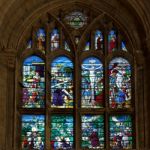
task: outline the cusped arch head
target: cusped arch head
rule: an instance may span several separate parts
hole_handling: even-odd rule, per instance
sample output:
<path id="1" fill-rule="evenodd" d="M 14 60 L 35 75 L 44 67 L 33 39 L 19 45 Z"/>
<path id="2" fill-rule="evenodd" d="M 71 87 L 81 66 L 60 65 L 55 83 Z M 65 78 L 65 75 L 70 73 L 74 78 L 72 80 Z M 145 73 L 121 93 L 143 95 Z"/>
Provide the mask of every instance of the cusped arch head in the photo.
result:
<path id="1" fill-rule="evenodd" d="M 7 43 L 8 47 L 15 47 L 19 52 L 20 50 L 20 46 L 22 45 L 21 41 L 22 41 L 26 33 L 26 32 L 39 17 L 42 16 L 48 12 L 52 13 L 57 11 L 58 9 L 62 9 L 63 7 L 67 9 L 70 7 L 70 8 L 74 8 L 75 5 L 79 6 L 84 9 L 87 8 L 94 12 L 95 10 L 99 13 L 100 12 L 104 12 L 113 18 L 115 18 L 115 21 L 119 23 L 124 27 L 123 30 L 126 31 L 130 38 L 133 45 L 134 50 L 140 50 L 142 47 L 142 43 L 140 37 L 138 31 L 138 29 L 134 22 L 136 20 L 141 20 L 141 18 L 142 17 L 137 15 L 136 17 L 128 14 L 128 8 L 124 8 L 124 13 L 120 8 L 124 6 L 124 2 L 121 1 L 120 3 L 116 2 L 117 3 L 108 3 L 108 1 L 98 1 L 98 0 L 94 2 L 88 1 L 71 0 L 67 5 L 66 5 L 64 1 L 60 0 L 56 0 L 55 2 L 47 2 L 42 4 L 38 3 L 36 7 L 37 9 L 27 13 L 27 17 L 24 17 L 18 14 L 15 14 L 15 19 L 18 15 L 17 22 L 17 23 L 10 25 L 12 26 L 14 30 L 13 31 L 9 31 L 9 38 L 6 34 L 6 38 L 8 41 Z M 142 31 L 144 38 L 146 34 L 146 32 L 144 28 L 144 23 L 143 26 L 140 31 Z M 133 4 L 128 4 L 133 6 L 130 7 L 134 7 Z M 19 23 L 18 19 L 22 19 Z M 11 6 L 14 6 L 15 9 L 15 3 Z M 136 19 L 137 16 L 140 19 Z M 9 15 L 13 17 L 14 16 L 9 14 Z M 11 12 L 12 12 L 13 15 L 13 9 Z M 30 4 L 33 5 L 34 7 L 34 4 Z M 19 5 L 20 4 L 16 5 L 19 6 Z M 142 22 L 140 21 L 142 25 Z M 125 2 L 128 3 L 130 2 Z M 20 18 L 25 18 L 23 19 Z"/>

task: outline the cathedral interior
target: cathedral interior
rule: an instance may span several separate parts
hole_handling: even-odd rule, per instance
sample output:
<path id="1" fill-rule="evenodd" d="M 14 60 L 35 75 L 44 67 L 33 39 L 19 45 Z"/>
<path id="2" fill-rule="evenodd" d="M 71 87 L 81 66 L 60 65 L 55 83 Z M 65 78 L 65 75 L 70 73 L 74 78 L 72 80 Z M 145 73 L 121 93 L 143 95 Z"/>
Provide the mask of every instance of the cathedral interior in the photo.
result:
<path id="1" fill-rule="evenodd" d="M 150 150 L 150 114 L 149 99 L 148 95 L 150 87 L 150 4 L 150 0 L 50 0 L 0 0 L 0 150 L 86 150 L 91 149 L 118 150 L 123 149 L 146 150 Z"/>

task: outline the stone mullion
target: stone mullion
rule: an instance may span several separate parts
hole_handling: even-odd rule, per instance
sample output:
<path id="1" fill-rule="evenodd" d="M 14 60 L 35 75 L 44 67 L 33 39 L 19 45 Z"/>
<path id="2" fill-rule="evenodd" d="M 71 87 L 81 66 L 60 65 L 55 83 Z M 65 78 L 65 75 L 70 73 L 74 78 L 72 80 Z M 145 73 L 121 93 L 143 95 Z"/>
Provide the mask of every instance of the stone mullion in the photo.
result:
<path id="1" fill-rule="evenodd" d="M 82 91 L 78 89 L 80 89 L 80 81 L 79 83 L 80 79 L 79 81 L 80 77 L 80 69 L 79 65 L 80 67 L 79 60 L 79 55 L 77 51 L 75 54 L 74 72 L 74 81 L 75 91 L 73 92 L 75 92 L 74 96 L 75 94 L 74 101 L 75 105 L 74 106 L 75 111 L 74 112 L 75 122 L 74 126 L 75 124 L 74 131 L 75 129 L 74 135 L 75 133 L 74 137 L 75 137 L 74 139 L 75 149 L 78 150 L 80 149 L 80 143 L 81 139 L 80 132 L 81 134 L 80 129 L 80 114 L 81 116 L 80 112 L 80 108 L 79 104 L 81 103 L 80 91 Z"/>
<path id="2" fill-rule="evenodd" d="M 135 96 L 136 108 L 136 113 L 135 111 L 136 121 L 135 119 L 136 123 L 135 122 L 136 126 L 136 130 L 137 136 L 135 137 L 139 137 L 136 140 L 136 148 L 140 148 L 140 149 L 144 148 L 145 143 L 144 142 L 145 138 L 144 140 L 145 136 L 144 138 L 145 134 L 144 136 L 144 115 L 143 117 L 144 113 L 143 115 L 144 111 L 143 113 L 144 105 L 143 100 L 144 96 L 143 98 L 144 94 L 143 96 L 144 92 L 143 94 L 144 91 L 143 86 L 144 88 L 143 81 L 143 68 L 142 66 L 138 66 L 136 72 L 136 92 L 135 90 L 136 94 L 135 92 L 136 98 Z"/>
<path id="3" fill-rule="evenodd" d="M 60 49 L 64 49 L 63 46 L 63 35 L 62 26 L 59 30 L 60 39 L 59 40 L 59 45 L 60 43 L 59 47 Z"/>
<path id="4" fill-rule="evenodd" d="M 49 47 L 49 40 L 50 42 L 49 37 L 50 39 L 49 34 L 49 28 L 50 27 L 46 26 L 46 49 L 45 64 L 45 148 L 49 150 L 50 148 L 50 141 L 49 143 L 50 139 L 50 120 L 49 122 L 50 118 L 50 112 L 49 114 L 50 102 L 49 104 L 50 97 L 49 92 L 50 94 L 49 88 L 50 90 L 49 83 L 50 83 L 49 78 L 49 61 L 47 55 L 48 57 Z"/>
<path id="5" fill-rule="evenodd" d="M 91 46 L 91 50 L 95 50 L 95 32 L 91 32 L 90 40 L 91 44 L 90 42 Z"/>
<path id="6" fill-rule="evenodd" d="M 103 63 L 104 67 L 104 88 L 105 100 L 104 98 L 105 104 L 105 113 L 104 111 L 105 122 L 104 120 L 105 126 L 104 124 L 105 128 L 105 146 L 106 150 L 110 149 L 109 148 L 109 116 L 108 112 L 109 108 L 109 76 L 107 68 L 108 69 L 109 62 L 106 61 L 106 60 L 108 53 L 108 33 L 109 33 L 107 29 L 105 29 L 103 33 L 104 37 L 104 65 Z"/>
<path id="7" fill-rule="evenodd" d="M 117 39 L 118 39 L 117 42 L 118 40 L 117 45 L 117 50 L 122 50 L 121 43 L 122 38 L 120 32 L 118 30 Z"/>

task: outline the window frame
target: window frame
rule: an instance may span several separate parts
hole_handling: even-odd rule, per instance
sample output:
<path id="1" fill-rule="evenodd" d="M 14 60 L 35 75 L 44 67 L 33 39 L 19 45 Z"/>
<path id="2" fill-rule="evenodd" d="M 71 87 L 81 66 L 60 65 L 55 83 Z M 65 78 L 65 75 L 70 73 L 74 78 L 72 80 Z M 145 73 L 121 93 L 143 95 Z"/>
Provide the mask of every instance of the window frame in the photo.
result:
<path id="1" fill-rule="evenodd" d="M 59 24 L 58 27 L 60 35 L 60 45 L 58 50 L 50 50 L 50 32 L 53 31 L 55 24 L 53 25 L 47 25 L 43 27 L 46 33 L 46 39 L 45 56 L 41 51 L 36 48 L 36 32 L 41 25 L 35 26 L 32 31 L 32 46 L 29 50 L 23 47 L 23 51 L 19 59 L 19 69 L 17 69 L 19 78 L 18 79 L 19 84 L 17 90 L 18 90 L 17 99 L 17 122 L 19 123 L 17 126 L 19 131 L 16 139 L 20 141 L 21 133 L 21 115 L 31 114 L 36 115 L 40 114 L 45 116 L 45 145 L 46 149 L 50 149 L 50 132 L 51 134 L 50 128 L 51 124 L 50 123 L 50 116 L 54 114 L 72 114 L 74 118 L 74 143 L 75 149 L 85 149 L 81 147 L 81 132 L 81 119 L 82 115 L 87 114 L 91 114 L 95 115 L 102 114 L 104 115 L 104 122 L 105 144 L 105 149 L 110 149 L 109 134 L 109 116 L 117 114 L 128 114 L 132 116 L 132 125 L 133 123 L 132 133 L 134 138 L 133 141 L 133 148 L 137 147 L 136 146 L 136 141 L 135 134 L 136 136 L 135 113 L 135 96 L 134 92 L 135 86 L 135 77 L 134 79 L 135 70 L 134 65 L 135 67 L 134 59 L 130 53 L 130 48 L 127 44 L 127 52 L 121 50 L 121 42 L 122 36 L 119 28 L 118 31 L 118 39 L 117 46 L 119 50 L 108 54 L 108 34 L 111 28 L 107 27 L 103 29 L 97 25 L 91 29 L 86 31 L 86 34 L 90 32 L 91 40 L 91 49 L 88 51 L 83 51 L 85 44 L 87 39 L 86 39 L 84 34 L 82 35 L 78 46 L 74 48 L 72 47 L 75 45 L 69 38 L 65 40 L 68 44 L 71 50 L 70 52 L 65 50 L 63 42 L 65 35 L 65 30 Z M 45 63 L 45 87 L 46 91 L 45 96 L 45 108 L 41 108 L 31 109 L 21 108 L 20 102 L 21 98 L 22 75 L 22 68 L 24 60 L 33 55 L 39 56 Z M 60 56 L 65 56 L 72 60 L 74 67 L 74 108 L 50 108 L 51 104 L 50 95 L 51 92 L 50 87 L 50 77 L 51 71 L 50 64 L 55 58 Z M 81 65 L 84 59 L 89 57 L 95 57 L 99 59 L 103 64 L 104 72 L 103 71 L 104 85 L 104 108 L 84 108 L 80 107 L 81 105 L 81 90 L 79 90 L 81 86 Z M 131 92 L 132 90 L 131 97 L 132 97 L 131 102 L 131 108 L 127 109 L 113 109 L 109 108 L 109 82 L 108 71 L 109 63 L 112 59 L 117 57 L 121 57 L 125 59 L 130 63 L 131 67 Z M 101 50 L 95 50 L 95 31 L 101 30 L 103 34 L 104 45 L 103 43 L 104 49 L 104 53 L 101 52 Z M 21 146 L 21 141 L 20 144 L 17 144 L 19 149 Z M 64 35 L 62 34 L 64 31 Z"/>

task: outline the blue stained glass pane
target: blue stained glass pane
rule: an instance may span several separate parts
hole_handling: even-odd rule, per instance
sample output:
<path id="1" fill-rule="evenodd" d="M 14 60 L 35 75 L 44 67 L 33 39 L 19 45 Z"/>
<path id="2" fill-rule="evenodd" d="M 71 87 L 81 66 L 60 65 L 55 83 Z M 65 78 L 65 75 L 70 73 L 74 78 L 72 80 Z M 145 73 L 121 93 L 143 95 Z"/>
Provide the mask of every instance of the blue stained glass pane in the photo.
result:
<path id="1" fill-rule="evenodd" d="M 116 150 L 121 149 L 132 149 L 133 147 L 133 138 L 132 123 L 132 119 L 130 115 L 118 115 L 116 116 L 110 116 L 109 122 L 110 134 L 110 147 L 115 150 L 116 148 Z"/>
<path id="2" fill-rule="evenodd" d="M 101 31 L 97 30 L 95 33 L 95 49 L 98 50 L 102 50 L 103 48 L 103 35 Z"/>
<path id="3" fill-rule="evenodd" d="M 51 145 L 51 149 L 55 150 L 60 149 L 64 149 L 69 150 L 73 149 L 74 135 L 73 127 L 74 123 L 73 118 L 71 115 L 53 115 L 51 118 L 51 139 L 50 141 Z"/>
<path id="4" fill-rule="evenodd" d="M 44 29 L 42 28 L 40 28 L 37 32 L 37 48 L 43 52 L 44 53 L 45 53 L 45 49 L 46 43 L 45 45 L 46 39 L 46 34 Z"/>
<path id="5" fill-rule="evenodd" d="M 116 31 L 115 30 L 111 30 L 109 33 L 108 38 L 108 52 L 111 52 L 117 50 L 117 38 Z"/>
<path id="6" fill-rule="evenodd" d="M 73 64 L 71 60 L 64 56 L 62 56 L 57 58 L 52 62 L 51 67 L 51 92 L 52 98 L 51 96 L 52 107 L 63 108 L 73 108 Z"/>
<path id="7" fill-rule="evenodd" d="M 102 108 L 104 103 L 103 83 L 103 66 L 100 60 L 94 57 L 90 57 L 86 59 L 85 59 L 82 64 L 81 69 L 82 67 L 82 98 L 81 96 L 82 103 L 82 107 L 100 108 Z"/>
<path id="8" fill-rule="evenodd" d="M 22 115 L 22 124 L 21 122 L 22 127 L 21 134 L 22 150 L 36 149 L 37 150 L 44 150 L 45 136 L 45 117 L 42 115 Z"/>
<path id="9" fill-rule="evenodd" d="M 37 56 L 31 56 L 29 57 L 24 60 L 24 65 L 26 65 L 30 66 L 32 64 L 37 64 L 35 63 L 44 64 L 43 60 L 39 57 Z"/>
<path id="10" fill-rule="evenodd" d="M 93 149 L 104 149 L 104 119 L 103 115 L 85 115 L 83 116 L 82 117 L 82 148 Z"/>
<path id="11" fill-rule="evenodd" d="M 112 60 L 109 65 L 109 99 L 109 103 L 111 108 L 127 108 L 131 107 L 131 67 L 128 61 L 120 57 Z"/>
<path id="12" fill-rule="evenodd" d="M 44 107 L 45 97 L 45 69 L 43 60 L 40 57 L 36 56 L 31 56 L 26 59 L 25 60 L 23 64 L 23 88 L 22 103 L 22 107 L 27 108 L 42 108 Z"/>
<path id="13" fill-rule="evenodd" d="M 59 40 L 60 38 L 59 31 L 56 27 L 51 33 L 51 50 L 55 50 L 59 49 L 60 44 Z"/>
<path id="14" fill-rule="evenodd" d="M 124 42 L 123 40 L 121 43 L 121 48 L 123 51 L 127 51 L 126 44 L 125 40 Z"/>
<path id="15" fill-rule="evenodd" d="M 90 41 L 88 41 L 87 40 L 86 45 L 84 50 L 86 51 L 90 50 Z"/>

